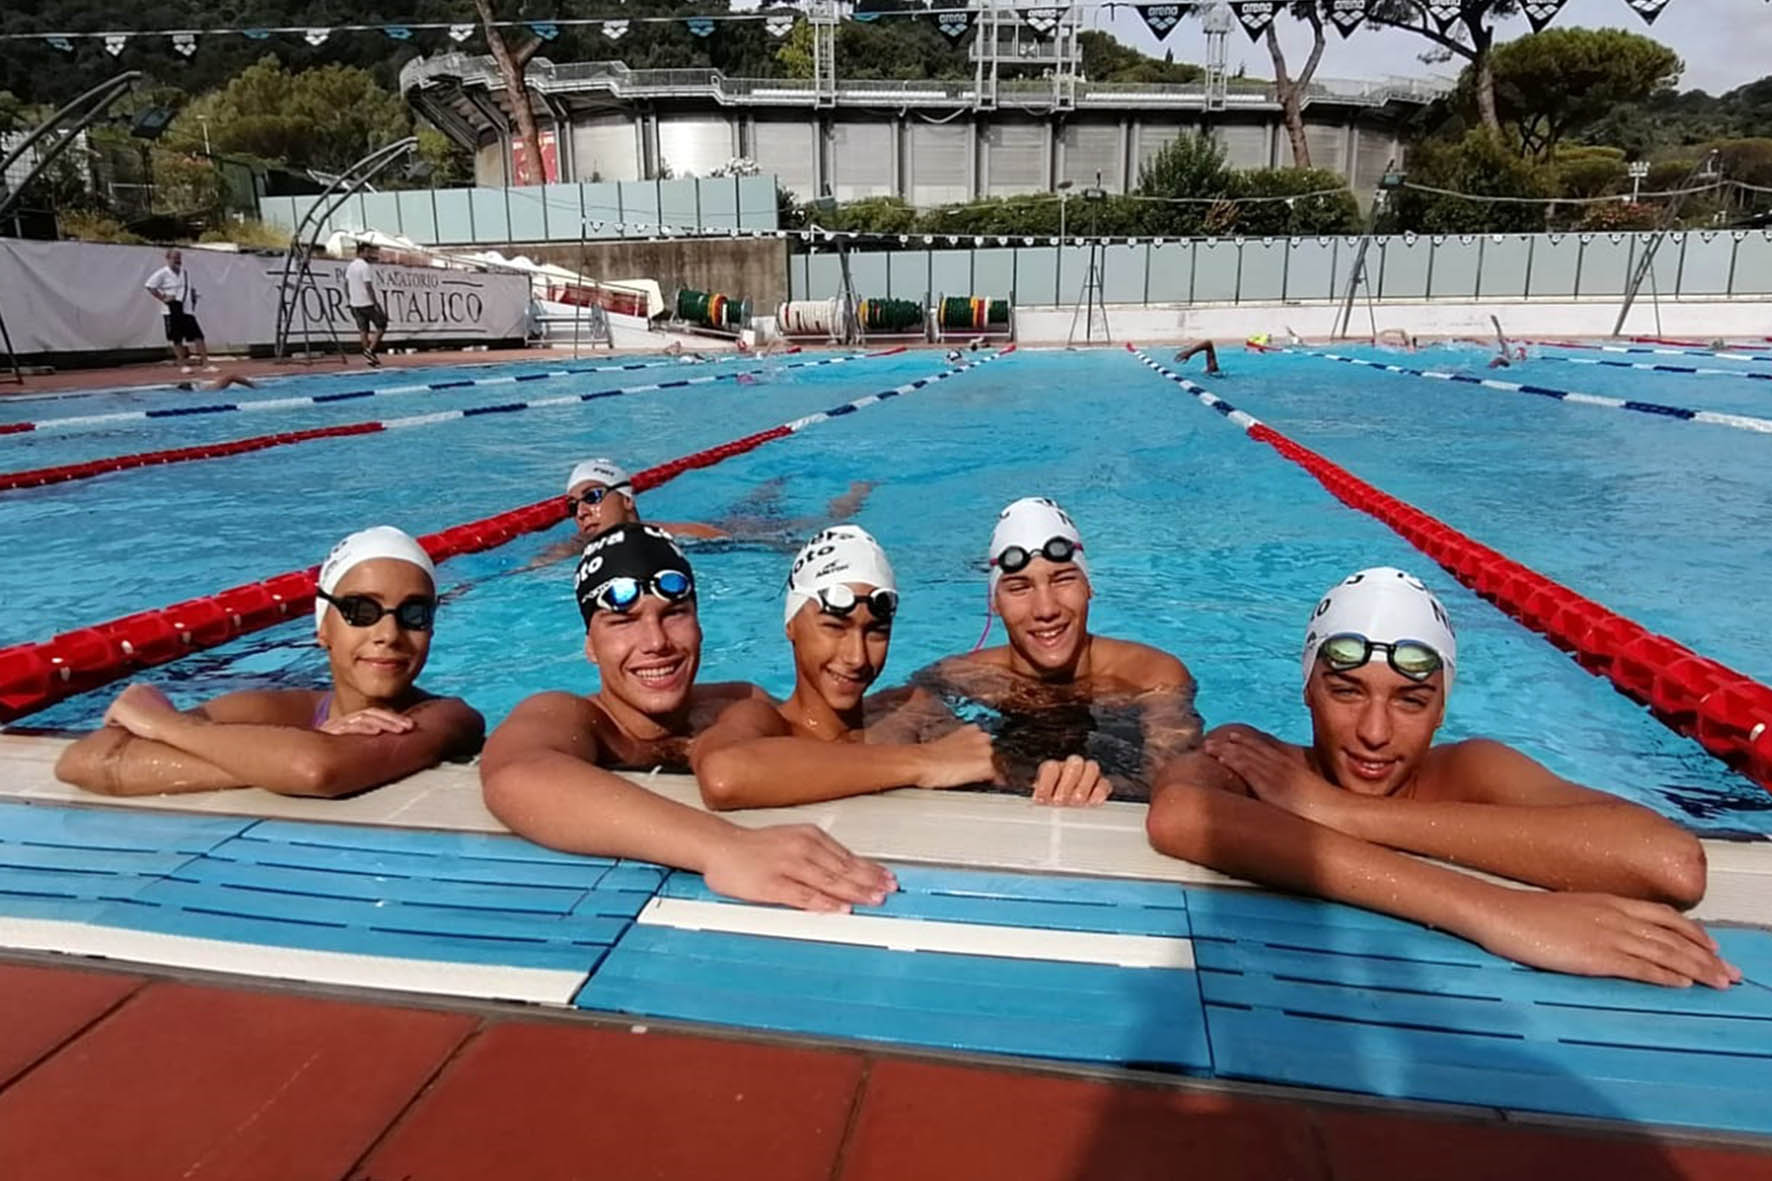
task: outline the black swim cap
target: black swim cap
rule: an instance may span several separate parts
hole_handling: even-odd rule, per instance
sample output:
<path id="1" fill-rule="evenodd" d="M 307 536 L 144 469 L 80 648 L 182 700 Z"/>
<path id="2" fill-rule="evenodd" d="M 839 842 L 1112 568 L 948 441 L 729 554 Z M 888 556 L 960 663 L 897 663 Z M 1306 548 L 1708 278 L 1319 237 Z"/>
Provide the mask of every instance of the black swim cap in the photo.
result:
<path id="1" fill-rule="evenodd" d="M 587 629 L 599 606 L 599 597 L 616 579 L 631 579 L 644 587 L 663 571 L 677 571 L 688 577 L 691 595 L 693 591 L 693 573 L 688 559 L 668 532 L 653 525 L 629 522 L 607 528 L 594 535 L 585 545 L 575 573 L 575 595 Z"/>

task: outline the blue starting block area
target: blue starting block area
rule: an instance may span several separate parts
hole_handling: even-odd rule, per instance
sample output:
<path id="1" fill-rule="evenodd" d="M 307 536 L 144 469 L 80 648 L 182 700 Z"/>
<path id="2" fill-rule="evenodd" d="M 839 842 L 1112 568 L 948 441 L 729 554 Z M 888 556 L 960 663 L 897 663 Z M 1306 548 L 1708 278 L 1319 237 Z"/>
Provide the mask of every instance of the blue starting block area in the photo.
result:
<path id="1" fill-rule="evenodd" d="M 279 978 L 509 1000 L 871 1043 L 1106 1064 L 1515 1110 L 1772 1135 L 1772 930 L 1711 928 L 1746 980 L 1727 992 L 1670 989 L 1525 970 L 1450 936 L 1351 908 L 1257 891 L 1138 881 L 895 865 L 902 889 L 881 907 L 834 917 L 735 902 L 712 894 L 698 876 L 642 864 L 552 852 L 514 837 L 39 804 L 0 804 L 0 946 Z"/>

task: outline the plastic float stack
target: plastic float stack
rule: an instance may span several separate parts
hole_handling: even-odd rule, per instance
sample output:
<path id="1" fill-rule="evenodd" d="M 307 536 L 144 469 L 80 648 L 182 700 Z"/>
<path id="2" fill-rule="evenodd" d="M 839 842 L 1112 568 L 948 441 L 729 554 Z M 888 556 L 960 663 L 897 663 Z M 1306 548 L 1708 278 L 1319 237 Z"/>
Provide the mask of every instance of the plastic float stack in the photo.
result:
<path id="1" fill-rule="evenodd" d="M 1001 299 L 989 299 L 973 296 L 944 296 L 938 302 L 937 326 L 944 333 L 1007 335 L 1011 330 L 1012 322 L 1009 301 Z"/>
<path id="2" fill-rule="evenodd" d="M 720 293 L 712 293 L 689 289 L 680 289 L 677 295 L 676 314 L 680 321 L 699 328 L 727 334 L 739 332 L 747 326 L 750 319 L 749 301 L 737 300 Z"/>

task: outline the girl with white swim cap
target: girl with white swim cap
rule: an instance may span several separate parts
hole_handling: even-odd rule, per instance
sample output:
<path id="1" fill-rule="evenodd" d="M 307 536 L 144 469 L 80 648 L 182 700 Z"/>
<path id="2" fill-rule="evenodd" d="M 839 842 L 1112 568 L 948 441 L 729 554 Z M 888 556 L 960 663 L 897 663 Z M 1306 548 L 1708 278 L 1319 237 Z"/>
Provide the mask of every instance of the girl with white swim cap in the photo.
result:
<path id="1" fill-rule="evenodd" d="M 871 732 L 865 695 L 884 668 L 900 597 L 892 565 L 874 537 L 855 525 L 836 525 L 817 533 L 794 557 L 785 587 L 784 626 L 793 651 L 796 677 L 794 692 L 779 706 L 763 700 L 734 703 L 696 745 L 692 758 L 705 802 L 716 808 L 775 806 L 850 796 L 900 787 L 946 787 L 994 779 L 990 741 L 980 730 L 947 719 L 944 737 L 918 744 L 914 719 L 941 720 L 946 714 L 928 695 L 912 691 L 889 694 L 890 707 L 900 712 L 884 727 L 876 700 Z"/>
<path id="2" fill-rule="evenodd" d="M 482 717 L 461 699 L 432 697 L 415 685 L 428 657 L 436 609 L 435 568 L 428 554 L 406 533 L 385 525 L 351 534 L 335 546 L 319 570 L 315 603 L 316 638 L 327 654 L 333 686 L 328 690 L 277 689 L 231 692 L 188 712 L 179 712 L 159 689 L 140 683 L 127 687 L 106 711 L 105 727 L 70 746 L 56 767 L 59 778 L 90 790 L 118 796 L 255 786 L 281 794 L 328 797 L 348 795 L 388 783 L 448 759 L 468 757 L 478 749 L 485 729 Z"/>
<path id="3" fill-rule="evenodd" d="M 1173 763 L 1157 786 L 1146 828 L 1156 850 L 1252 881 L 1367 908 L 1461 935 L 1494 953 L 1539 968 L 1681 986 L 1698 983 L 1725 989 L 1741 978 L 1700 927 L 1677 913 L 1701 899 L 1706 883 L 1703 851 L 1691 834 L 1646 808 L 1565 780 L 1520 751 L 1486 738 L 1433 744 L 1460 659 L 1455 634 L 1441 602 L 1420 580 L 1391 566 L 1361 570 L 1332 587 L 1310 612 L 1302 655 L 1303 690 L 1313 729 L 1309 745 L 1289 743 L 1247 725 L 1220 726 L 1207 736 L 1200 751 Z M 1483 871 L 1495 877 L 1484 881 L 1441 863 Z M 1494 878 L 1544 888 L 1519 890 Z"/>

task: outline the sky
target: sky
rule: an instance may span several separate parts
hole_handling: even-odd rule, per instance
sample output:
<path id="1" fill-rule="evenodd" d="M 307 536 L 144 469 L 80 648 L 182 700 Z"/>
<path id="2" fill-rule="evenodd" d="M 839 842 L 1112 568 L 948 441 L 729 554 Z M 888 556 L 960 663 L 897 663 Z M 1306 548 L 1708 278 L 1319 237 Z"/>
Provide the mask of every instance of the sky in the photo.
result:
<path id="1" fill-rule="evenodd" d="M 1647 35 L 1673 48 L 1686 64 L 1679 89 L 1703 89 L 1715 95 L 1772 73 L 1772 0 L 1671 0 L 1651 27 L 1622 0 L 1570 0 L 1550 27 L 1615 27 Z M 1395 30 L 1375 31 L 1362 27 L 1345 40 L 1331 27 L 1319 77 L 1370 80 L 1390 76 L 1455 77 L 1462 62 L 1425 64 L 1416 59 L 1429 42 Z M 1086 14 L 1086 27 L 1101 28 L 1145 53 L 1160 57 L 1165 49 L 1172 50 L 1177 61 L 1205 62 L 1205 39 L 1199 19 L 1186 19 L 1160 44 L 1130 7 Z M 1264 41 L 1252 43 L 1239 25 L 1230 34 L 1228 62 L 1233 74 L 1241 62 L 1252 77 L 1272 78 L 1274 69 Z M 1289 67 L 1295 71 L 1309 54 L 1311 39 L 1309 26 L 1282 16 L 1277 25 Z M 1498 39 L 1511 39 L 1531 32 L 1523 16 L 1501 22 Z"/>

